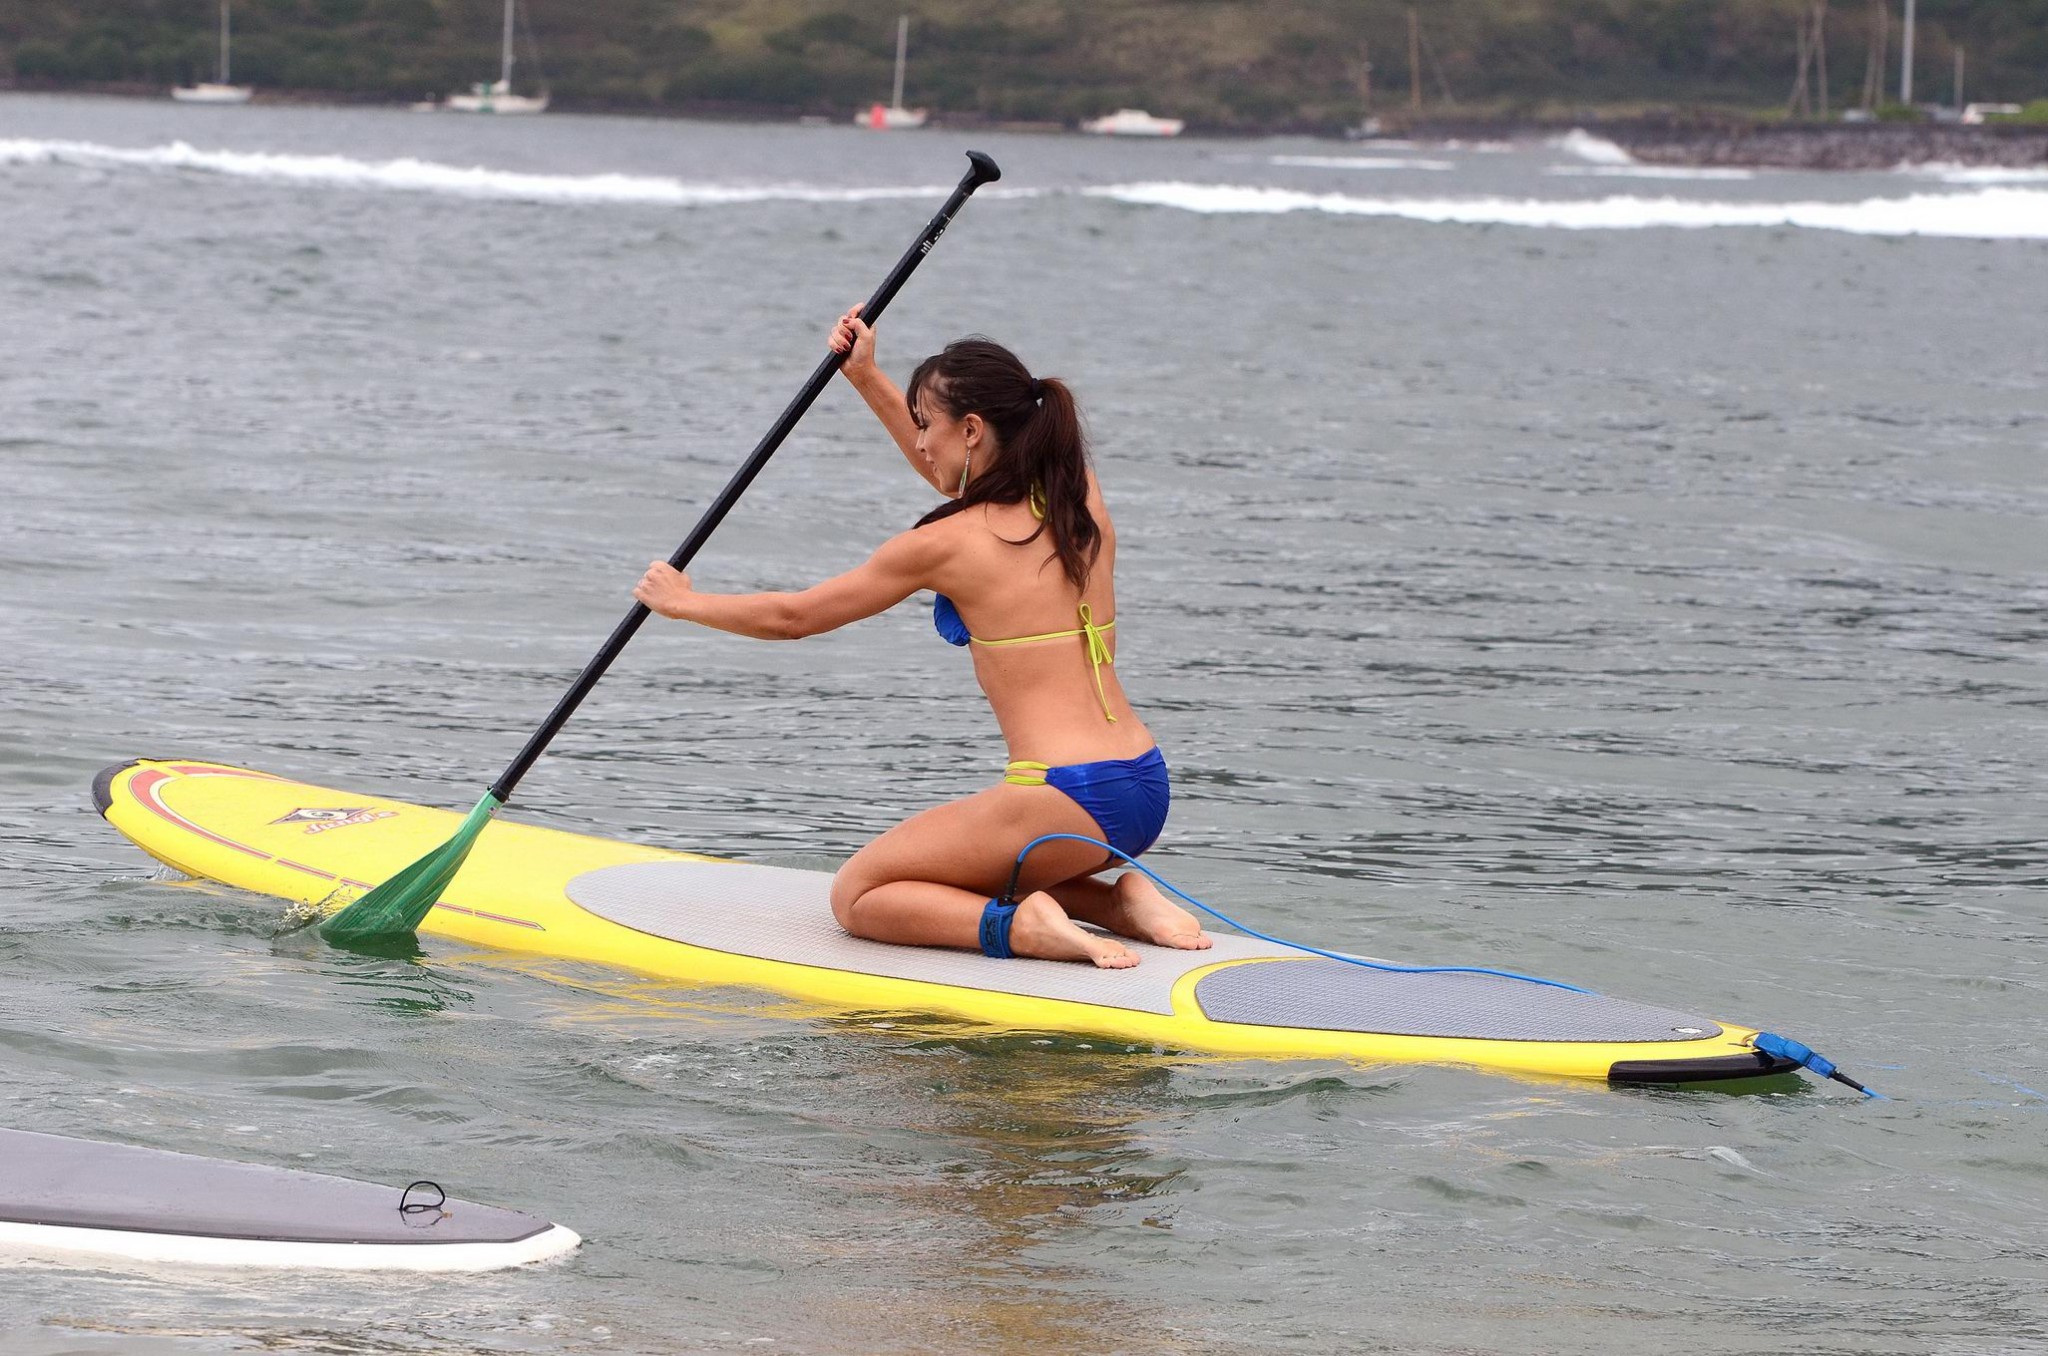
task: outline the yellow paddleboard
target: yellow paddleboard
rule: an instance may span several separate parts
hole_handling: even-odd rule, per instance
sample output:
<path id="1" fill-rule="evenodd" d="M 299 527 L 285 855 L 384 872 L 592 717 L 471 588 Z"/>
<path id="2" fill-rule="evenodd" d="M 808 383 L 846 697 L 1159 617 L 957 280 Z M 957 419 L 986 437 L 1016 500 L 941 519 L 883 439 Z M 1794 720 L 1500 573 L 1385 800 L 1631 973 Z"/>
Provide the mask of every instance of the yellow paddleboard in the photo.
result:
<path id="1" fill-rule="evenodd" d="M 1633 1083 L 1674 1084 L 1789 1076 L 1798 1066 L 1752 1048 L 1755 1030 L 1663 1008 L 1497 974 L 1374 970 L 1239 936 L 1217 936 L 1214 951 L 1186 952 L 1134 944 L 1142 964 L 1125 970 L 880 944 L 846 937 L 828 912 L 829 874 L 735 863 L 498 820 L 487 826 L 453 884 L 420 931 L 489 947 L 606 965 L 696 984 L 739 985 L 791 995 L 832 1013 L 931 1012 L 1009 1030 L 1085 1033 L 1170 1048 L 1241 1056 L 1457 1064 L 1509 1072 Z M 301 903 L 340 907 L 451 838 L 462 816 L 212 762 L 139 760 L 104 770 L 93 785 L 100 813 L 152 856 L 186 874 Z"/>

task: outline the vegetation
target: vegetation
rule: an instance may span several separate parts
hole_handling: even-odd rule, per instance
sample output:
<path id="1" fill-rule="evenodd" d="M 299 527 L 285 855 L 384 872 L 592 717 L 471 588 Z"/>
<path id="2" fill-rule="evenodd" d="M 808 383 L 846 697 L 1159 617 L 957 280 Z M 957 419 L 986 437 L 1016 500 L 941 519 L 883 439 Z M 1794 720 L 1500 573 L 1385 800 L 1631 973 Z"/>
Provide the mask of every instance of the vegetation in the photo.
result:
<path id="1" fill-rule="evenodd" d="M 913 16 L 907 101 L 955 117 L 1070 121 L 1121 106 L 1144 107 L 1218 130 L 1352 125 L 1370 111 L 1397 115 L 1410 109 L 1408 0 L 819 0 L 522 0 L 521 86 L 545 80 L 561 106 L 819 113 L 840 116 L 888 93 L 896 14 Z M 1794 80 L 1799 26 L 1815 0 L 1422 0 L 1416 77 L 1430 113 L 1563 116 L 1614 106 L 1783 108 Z M 400 100 L 460 89 L 496 73 L 501 0 L 234 0 L 234 76 L 267 88 Z M 35 87 L 183 82 L 212 75 L 217 0 L 0 0 L 0 79 Z M 1919 94 L 1946 99 L 1955 48 L 1967 48 L 1969 98 L 2023 101 L 2048 85 L 2048 0 L 1918 0 Z M 1861 102 L 1881 0 L 1830 0 L 1827 105 L 1835 110 Z M 1882 67 L 1885 91 L 1896 90 L 1897 0 L 1890 0 L 1892 34 Z"/>
<path id="2" fill-rule="evenodd" d="M 1986 120 L 1992 122 L 2037 125 L 2048 124 L 2048 99 L 2036 99 L 2025 104 L 2017 114 L 2005 115 L 1996 115 Z"/>

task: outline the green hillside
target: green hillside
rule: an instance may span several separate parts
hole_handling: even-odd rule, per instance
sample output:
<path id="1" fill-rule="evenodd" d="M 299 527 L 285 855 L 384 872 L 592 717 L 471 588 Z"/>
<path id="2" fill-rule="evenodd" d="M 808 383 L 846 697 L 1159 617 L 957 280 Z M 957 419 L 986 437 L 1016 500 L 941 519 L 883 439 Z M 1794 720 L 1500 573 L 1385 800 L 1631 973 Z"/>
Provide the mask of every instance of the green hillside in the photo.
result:
<path id="1" fill-rule="evenodd" d="M 1370 55 L 1373 111 L 1398 114 L 1410 108 L 1409 7 L 1404 0 L 737 0 L 522 0 L 521 86 L 543 78 L 562 107 L 844 115 L 888 93 L 896 14 L 913 16 L 907 102 L 952 117 L 1069 121 L 1128 104 L 1216 129 L 1326 128 L 1355 123 L 1366 111 L 1365 59 Z M 1417 6 L 1421 85 L 1429 111 L 1523 115 L 1613 107 L 1783 107 L 1794 78 L 1799 17 L 1814 0 L 1427 0 Z M 408 100 L 463 88 L 496 72 L 501 0 L 234 0 L 236 78 L 268 89 Z M 216 0 L 0 0 L 0 78 L 25 88 L 172 84 L 212 73 Z M 2048 0 L 1919 0 L 1918 85 L 1922 98 L 1947 98 L 1956 47 L 1966 48 L 1970 98 L 2023 100 L 2048 93 Z M 1873 0 L 1830 0 L 1826 32 L 1831 107 L 1859 102 L 1873 38 Z M 1897 0 L 1892 0 L 1886 87 L 1897 84 Z"/>

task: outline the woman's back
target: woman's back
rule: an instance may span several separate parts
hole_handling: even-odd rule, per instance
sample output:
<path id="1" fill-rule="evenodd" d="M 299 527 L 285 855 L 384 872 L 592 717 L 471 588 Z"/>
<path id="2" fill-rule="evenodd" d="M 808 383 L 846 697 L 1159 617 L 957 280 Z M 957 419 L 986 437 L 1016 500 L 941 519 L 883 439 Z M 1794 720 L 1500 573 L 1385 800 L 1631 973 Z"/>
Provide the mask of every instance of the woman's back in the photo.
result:
<path id="1" fill-rule="evenodd" d="M 1027 504 L 977 504 L 919 530 L 944 533 L 948 550 L 936 581 L 966 626 L 978 679 L 1014 757 L 1053 763 L 1130 756 L 1152 747 L 1153 739 L 1131 708 L 1114 670 L 1117 612 L 1114 589 L 1115 538 L 1112 525 L 1091 477 L 1088 509 L 1101 533 L 1100 548 L 1083 589 L 1075 589 L 1046 541 L 1042 523 Z"/>

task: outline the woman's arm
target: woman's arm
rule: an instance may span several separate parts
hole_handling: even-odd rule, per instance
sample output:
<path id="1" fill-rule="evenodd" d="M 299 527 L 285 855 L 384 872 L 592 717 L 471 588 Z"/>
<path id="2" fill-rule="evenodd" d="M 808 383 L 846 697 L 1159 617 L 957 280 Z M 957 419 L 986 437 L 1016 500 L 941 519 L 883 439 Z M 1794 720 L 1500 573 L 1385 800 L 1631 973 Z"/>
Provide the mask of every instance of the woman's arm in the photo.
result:
<path id="1" fill-rule="evenodd" d="M 836 324 L 829 343 L 833 351 L 848 354 L 841 369 L 888 432 L 914 471 L 935 489 L 940 488 L 917 448 L 918 428 L 911 417 L 901 389 L 876 365 L 874 331 L 858 317 L 862 306 L 858 304 L 843 315 Z"/>
<path id="2" fill-rule="evenodd" d="M 758 639 L 796 639 L 829 631 L 887 610 L 920 589 L 933 587 L 929 578 L 944 555 L 940 533 L 914 529 L 886 542 L 862 566 L 796 593 L 716 594 L 695 591 L 688 576 L 662 560 L 651 563 L 633 595 L 659 615 Z"/>

